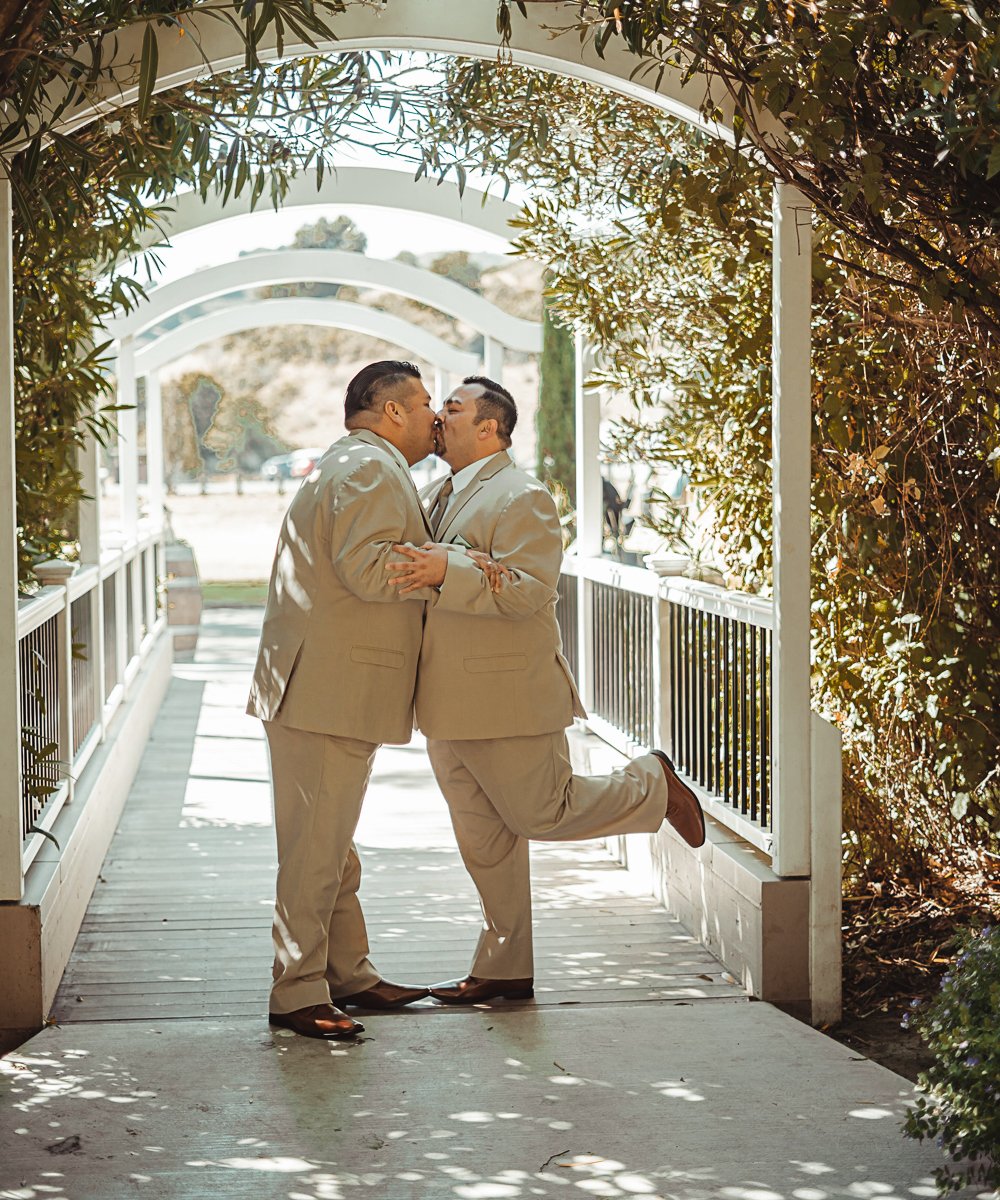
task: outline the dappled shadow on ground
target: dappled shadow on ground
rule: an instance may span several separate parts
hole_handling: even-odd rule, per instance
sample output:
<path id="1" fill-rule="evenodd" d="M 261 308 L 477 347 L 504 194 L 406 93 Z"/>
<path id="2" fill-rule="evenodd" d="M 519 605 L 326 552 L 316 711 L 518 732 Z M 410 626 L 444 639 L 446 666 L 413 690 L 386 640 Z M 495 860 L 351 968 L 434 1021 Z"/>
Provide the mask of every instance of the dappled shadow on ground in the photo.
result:
<path id="1" fill-rule="evenodd" d="M 935 1153 L 902 1139 L 898 1126 L 908 1094 L 900 1080 L 764 1006 L 701 1005 L 689 1008 L 644 1004 L 607 1009 L 443 1013 L 435 1020 L 367 1016 L 368 1033 L 357 1044 L 326 1044 L 265 1030 L 252 1022 L 148 1022 L 133 1024 L 124 1040 L 118 1026 L 49 1030 L 2 1064 L 7 1153 L 0 1174 L 0 1196 L 102 1199 L 143 1192 L 174 1197 L 286 1197 L 290 1200 L 343 1200 L 364 1195 L 396 1200 L 427 1196 L 477 1200 L 542 1196 L 669 1197 L 686 1200 L 818 1200 L 931 1197 Z"/>

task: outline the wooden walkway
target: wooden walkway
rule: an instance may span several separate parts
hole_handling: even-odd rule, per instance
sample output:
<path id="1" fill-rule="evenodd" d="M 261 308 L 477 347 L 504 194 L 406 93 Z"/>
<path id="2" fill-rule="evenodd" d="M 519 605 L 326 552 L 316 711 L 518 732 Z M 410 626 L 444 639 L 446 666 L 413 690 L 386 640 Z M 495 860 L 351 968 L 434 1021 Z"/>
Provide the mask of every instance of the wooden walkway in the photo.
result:
<path id="1" fill-rule="evenodd" d="M 58 1023 L 251 1016 L 266 1012 L 274 858 L 265 744 L 259 722 L 242 714 L 261 616 L 257 610 L 209 610 L 195 663 L 175 665 L 174 679 L 56 999 L 52 1015 Z M 653 899 L 636 893 L 629 877 L 596 842 L 532 847 L 537 1006 L 735 999 L 746 996 L 711 955 Z M 389 979 L 428 983 L 466 973 L 481 918 L 475 893 L 459 858 L 443 801 L 435 786 L 421 743 L 410 747 L 381 749 L 356 840 L 364 868 L 362 895 L 376 967 Z M 426 1012 L 444 1011 L 425 1001 Z"/>

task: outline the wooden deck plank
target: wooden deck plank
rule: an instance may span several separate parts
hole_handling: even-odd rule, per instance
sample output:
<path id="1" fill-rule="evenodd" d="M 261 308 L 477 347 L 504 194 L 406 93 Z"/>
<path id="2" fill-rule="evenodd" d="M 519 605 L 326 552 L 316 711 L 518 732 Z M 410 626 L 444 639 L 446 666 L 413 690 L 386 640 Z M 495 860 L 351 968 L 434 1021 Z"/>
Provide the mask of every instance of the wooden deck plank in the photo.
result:
<path id="1" fill-rule="evenodd" d="M 161 1020 L 260 1015 L 266 1007 L 275 862 L 265 748 L 259 723 L 242 714 L 259 613 L 209 611 L 196 663 L 179 665 L 54 1004 L 53 1015 L 59 1022 Z M 650 897 L 636 894 L 634 883 L 597 844 L 561 844 L 532 847 L 537 1005 L 700 1002 L 745 999 L 715 958 Z M 421 744 L 380 750 L 356 841 L 363 866 L 362 895 L 375 962 L 388 977 L 425 981 L 445 978 L 465 971 L 481 922 L 476 895 L 459 857 L 443 800 L 437 791 Z M 442 1011 L 423 1004 L 414 1011 Z"/>

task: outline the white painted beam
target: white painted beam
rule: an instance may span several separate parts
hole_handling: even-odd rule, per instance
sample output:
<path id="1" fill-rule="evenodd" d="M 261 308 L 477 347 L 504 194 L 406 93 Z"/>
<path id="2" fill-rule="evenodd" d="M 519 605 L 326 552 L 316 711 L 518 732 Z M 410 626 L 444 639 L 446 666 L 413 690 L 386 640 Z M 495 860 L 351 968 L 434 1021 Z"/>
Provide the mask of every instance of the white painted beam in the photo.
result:
<path id="1" fill-rule="evenodd" d="M 514 63 L 570 76 L 652 104 L 713 135 L 732 143 L 732 102 L 727 96 L 716 97 L 717 120 L 707 121 L 700 112 L 710 86 L 705 76 L 668 64 L 658 72 L 636 73 L 637 60 L 618 38 L 612 38 L 598 55 L 592 38 L 585 41 L 573 36 L 552 37 L 551 28 L 565 23 L 566 7 L 564 3 L 540 3 L 535 0 L 524 17 L 514 12 L 510 53 Z M 255 49 L 261 62 L 315 54 L 340 54 L 353 50 L 404 49 L 496 59 L 498 42 L 494 5 L 480 3 L 455 5 L 431 4 L 424 0 L 394 0 L 388 5 L 352 4 L 334 19 L 335 38 L 317 37 L 313 43 L 297 43 L 286 35 L 279 55 L 274 24 L 264 31 Z M 243 68 L 246 45 L 237 31 L 196 9 L 183 15 L 186 36 L 180 39 L 173 30 L 157 30 L 159 55 L 156 93 L 179 86 L 205 76 L 207 63 L 214 73 Z M 88 86 L 86 99 L 65 106 L 54 128 L 67 133 L 138 101 L 139 70 L 145 23 L 140 21 L 105 38 L 103 61 L 107 74 Z M 771 135 L 780 134 L 780 125 L 764 113 L 758 113 L 754 124 Z M 65 102 L 60 88 L 52 89 L 52 106 Z"/>
<path id="2" fill-rule="evenodd" d="M 468 185 L 460 195 L 456 180 L 440 181 L 426 177 L 414 180 L 412 172 L 386 167 L 339 166 L 326 171 L 318 187 L 316 168 L 307 168 L 291 179 L 281 202 L 281 212 L 296 208 L 327 207 L 370 207 L 429 216 L 451 221 L 509 241 L 513 233 L 508 223 L 519 214 L 519 205 Z M 177 235 L 217 222 L 241 218 L 253 212 L 270 211 L 270 205 L 261 200 L 252 210 L 248 191 L 223 201 L 222 194 L 212 191 L 204 200 L 197 191 L 183 191 L 169 201 L 174 211 L 158 215 L 159 229 L 145 232 L 139 244 L 145 250 Z"/>
<path id="3" fill-rule="evenodd" d="M 0 509 L 0 577 L 0 680 L 0 777 L 4 781 L 0 793 L 0 901 L 18 901 L 23 893 L 20 745 L 20 691 L 17 625 L 17 556 L 15 466 L 15 416 L 13 359 L 14 339 L 11 194 L 8 180 L 0 174 Z"/>
<path id="4" fill-rule="evenodd" d="M 182 325 L 143 347 L 135 355 L 135 369 L 141 373 L 153 372 L 207 342 L 233 333 L 270 326 L 304 324 L 353 330 L 386 341 L 456 375 L 476 374 L 480 364 L 479 356 L 458 349 L 410 322 L 382 311 L 334 299 L 310 299 L 289 297 L 256 302 L 218 310 Z"/>
<path id="5" fill-rule="evenodd" d="M 402 295 L 457 318 L 495 342 L 524 353 L 540 353 L 542 341 L 541 324 L 512 316 L 496 305 L 453 280 L 423 268 L 342 251 L 294 249 L 245 256 L 207 269 L 198 269 L 185 276 L 149 290 L 148 297 L 127 314 L 104 325 L 108 335 L 117 340 L 142 334 L 168 317 L 203 302 L 236 291 L 303 282 L 336 283 Z M 248 297 L 244 303 L 258 303 Z"/>
<path id="6" fill-rule="evenodd" d="M 811 823 L 810 744 L 810 554 L 811 414 L 811 205 L 796 188 L 776 182 L 773 197 L 773 396 L 772 401 L 774 598 L 772 732 L 774 752 L 774 870 L 780 876 L 807 876 L 810 872 Z"/>

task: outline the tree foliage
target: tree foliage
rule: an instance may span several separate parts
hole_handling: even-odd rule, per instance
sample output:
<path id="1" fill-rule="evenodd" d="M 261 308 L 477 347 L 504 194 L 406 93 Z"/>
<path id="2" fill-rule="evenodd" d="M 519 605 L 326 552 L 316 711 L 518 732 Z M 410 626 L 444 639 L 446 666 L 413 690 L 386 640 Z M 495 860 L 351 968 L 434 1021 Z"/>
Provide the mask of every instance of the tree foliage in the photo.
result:
<path id="1" fill-rule="evenodd" d="M 932 310 L 969 308 L 994 331 L 1000 323 L 1000 285 L 995 244 L 1000 221 L 1000 5 L 942 0 L 934 5 L 913 0 L 848 0 L 844 3 L 702 0 L 696 5 L 667 0 L 592 0 L 581 5 L 578 18 L 552 23 L 572 26 L 602 50 L 614 39 L 637 57 L 636 78 L 655 85 L 666 69 L 678 70 L 686 80 L 706 80 L 700 112 L 707 121 L 730 116 L 739 144 L 777 176 L 800 187 L 834 229 L 850 236 L 860 258 L 867 249 L 885 257 L 868 269 L 895 283 L 900 302 L 910 292 Z M 537 131 L 543 117 L 537 112 L 530 125 Z"/>
<path id="2" fill-rule="evenodd" d="M 813 590 L 816 697 L 844 732 L 848 749 L 850 835 L 855 868 L 881 870 L 887 857 L 917 867 L 925 852 L 989 836 L 1000 815 L 996 775 L 1000 730 L 993 700 L 1000 677 L 1000 615 L 995 586 L 1000 536 L 996 499 L 1000 442 L 1000 356 L 988 325 L 971 313 L 930 307 L 913 291 L 891 282 L 893 262 L 823 221 L 818 227 L 815 278 Z M 559 318 L 592 334 L 601 349 L 600 382 L 632 398 L 636 415 L 621 423 L 613 449 L 619 456 L 684 467 L 712 514 L 713 551 L 735 583 L 758 592 L 770 588 L 770 176 L 758 164 L 644 106 L 555 78 L 464 63 L 452 72 L 449 109 L 427 118 L 420 143 L 443 169 L 451 155 L 531 184 L 533 196 L 520 217 L 519 250 L 548 264 L 550 305 Z"/>

